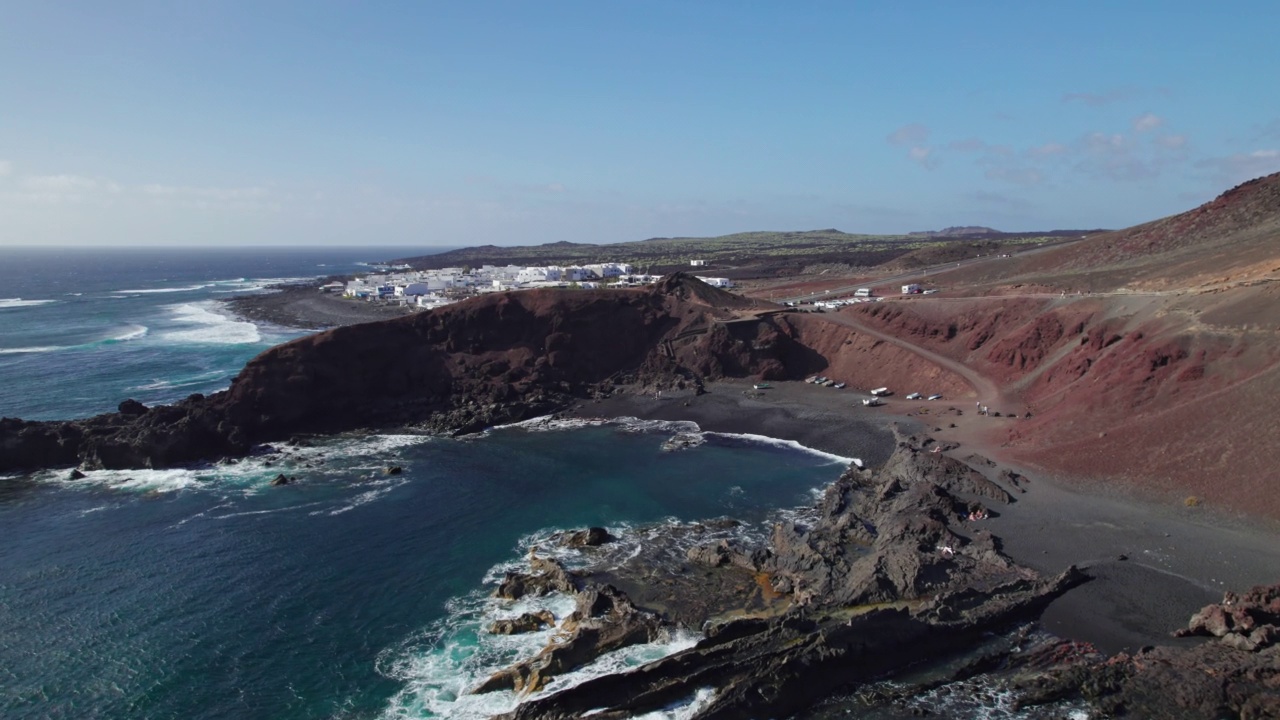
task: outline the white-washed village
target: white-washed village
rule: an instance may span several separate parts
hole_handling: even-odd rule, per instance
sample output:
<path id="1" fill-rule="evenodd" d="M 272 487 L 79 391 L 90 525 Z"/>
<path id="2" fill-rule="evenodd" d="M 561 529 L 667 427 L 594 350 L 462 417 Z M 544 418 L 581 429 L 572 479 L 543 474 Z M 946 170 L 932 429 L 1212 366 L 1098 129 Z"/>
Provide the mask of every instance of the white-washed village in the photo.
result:
<path id="1" fill-rule="evenodd" d="M 478 268 L 457 267 L 423 270 L 413 270 L 406 267 L 388 268 L 389 272 L 372 274 L 345 282 L 335 281 L 321 287 L 324 292 L 339 293 L 348 298 L 427 309 L 449 304 L 476 295 L 494 292 L 543 288 L 572 288 L 593 289 L 602 287 L 617 288 L 635 287 L 655 283 L 664 276 L 636 272 L 632 265 L 619 261 L 569 266 L 502 266 L 484 265 Z M 730 279 L 718 277 L 698 277 L 712 287 L 729 288 L 735 286 Z"/>

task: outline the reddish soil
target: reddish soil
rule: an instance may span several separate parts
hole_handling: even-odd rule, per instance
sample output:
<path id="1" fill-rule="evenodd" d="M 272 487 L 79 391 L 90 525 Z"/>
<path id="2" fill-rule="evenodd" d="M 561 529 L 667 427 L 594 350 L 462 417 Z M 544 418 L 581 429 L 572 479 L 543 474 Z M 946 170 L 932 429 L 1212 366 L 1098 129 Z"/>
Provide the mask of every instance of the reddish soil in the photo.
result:
<path id="1" fill-rule="evenodd" d="M 1166 499 L 1202 503 L 1221 509 L 1280 518 L 1280 493 L 1273 479 L 1274 458 L 1280 451 L 1280 430 L 1268 402 L 1280 393 L 1280 174 L 1245 184 L 1188 213 L 1021 257 L 994 259 L 946 273 L 939 281 L 950 288 L 944 295 L 859 305 L 793 322 L 830 363 L 831 372 L 858 384 L 943 392 L 950 398 L 974 398 L 1017 419 L 967 417 L 943 435 L 991 445 L 1000 457 L 1063 477 L 1153 492 Z"/>

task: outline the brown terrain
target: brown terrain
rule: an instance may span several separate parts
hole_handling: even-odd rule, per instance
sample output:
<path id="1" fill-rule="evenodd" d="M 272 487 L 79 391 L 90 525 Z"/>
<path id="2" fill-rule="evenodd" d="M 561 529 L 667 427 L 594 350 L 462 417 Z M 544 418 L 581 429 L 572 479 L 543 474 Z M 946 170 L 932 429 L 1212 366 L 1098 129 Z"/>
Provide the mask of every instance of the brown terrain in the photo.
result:
<path id="1" fill-rule="evenodd" d="M 668 658 L 526 700 L 511 718 L 629 717 L 668 705 L 705 686 L 720 692 L 696 717 L 790 716 L 834 694 L 858 692 L 946 653 L 965 653 L 983 638 L 1040 615 L 1071 639 L 1025 654 L 1020 640 L 941 679 L 950 683 L 1001 666 L 1029 704 L 1081 698 L 1107 716 L 1261 718 L 1280 714 L 1280 586 L 1260 587 L 1200 611 L 1186 630 L 1215 640 L 1149 649 L 1228 581 L 1236 589 L 1275 577 L 1274 534 L 1237 532 L 1211 521 L 1157 516 L 1094 491 L 1111 488 L 1154 496 L 1161 506 L 1198 514 L 1200 505 L 1263 519 L 1280 519 L 1270 460 L 1280 440 L 1269 411 L 1279 377 L 1280 174 L 1241 185 L 1197 210 L 1134 228 L 1007 255 L 989 253 L 919 270 L 942 292 L 811 313 L 718 290 L 680 273 L 646 289 L 496 293 L 410 316 L 335 328 L 270 349 L 248 363 L 226 391 L 151 409 L 127 399 L 116 413 L 54 423 L 0 418 L 0 469 L 162 467 L 245 455 L 257 445 L 305 435 L 384 427 L 459 434 L 572 408 L 626 408 L 655 417 L 690 417 L 710 431 L 787 433 L 821 425 L 811 446 L 846 452 L 837 435 L 875 436 L 855 395 L 792 381 L 820 373 L 862 389 L 888 386 L 896 392 L 883 411 L 906 417 L 877 468 L 850 467 L 807 515 L 775 525 L 766 543 L 747 545 L 714 536 L 688 549 L 675 572 L 661 559 L 615 576 L 585 577 L 531 555 L 531 573 L 508 576 L 503 597 L 556 590 L 577 594 L 577 607 L 545 650 L 496 674 L 475 691 L 532 690 L 609 650 L 652 639 L 671 623 L 704 627 L 707 639 Z M 765 609 L 705 627 L 758 587 Z M 725 382 L 726 378 L 780 381 L 776 393 Z M 819 278 L 833 296 L 865 277 Z M 1108 659 L 1078 639 L 1137 651 Z M 904 399 L 912 391 L 943 395 L 941 402 Z M 884 288 L 911 276 L 909 271 L 878 280 Z M 903 685 L 904 698 L 925 692 L 927 685 Z M 522 627 L 551 621 L 528 616 Z"/>
<path id="2" fill-rule="evenodd" d="M 719 291 L 679 274 L 650 290 L 540 291 L 493 295 L 385 322 L 341 327 L 274 348 L 249 363 L 228 391 L 149 411 L 133 402 L 121 413 L 68 424 L 3 421 L 0 469 L 55 465 L 160 466 L 246 452 L 250 445 L 303 432 L 325 432 L 408 423 L 434 430 L 466 431 L 566 406 L 574 398 L 606 396 L 625 386 L 693 386 L 725 376 L 785 380 L 820 372 L 861 388 L 888 386 L 898 391 L 888 410 L 915 415 L 934 406 L 899 399 L 908 392 L 940 393 L 961 412 L 938 431 L 943 439 L 975 445 L 1005 461 L 1065 479 L 1154 492 L 1162 498 L 1280 519 L 1280 497 L 1270 472 L 1280 438 L 1268 401 L 1280 395 L 1280 281 L 1280 174 L 1245 183 L 1196 210 L 1143 225 L 1013 254 L 980 257 L 920 271 L 941 293 L 853 305 L 828 313 L 791 312 L 763 298 L 800 290 L 795 286 L 756 289 L 759 301 Z M 823 276 L 809 290 L 866 280 Z M 993 411 L 984 418 L 971 409 L 980 403 Z"/>
<path id="3" fill-rule="evenodd" d="M 1003 417 L 968 418 L 939 436 L 978 442 L 1000 458 L 1056 477 L 1155 493 L 1158 497 L 1280 519 L 1280 497 L 1273 476 L 1280 432 L 1269 403 L 1280 391 L 1280 174 L 1248 182 L 1191 211 L 1122 231 L 1097 234 L 1072 243 L 934 272 L 927 279 L 942 290 L 936 295 L 889 298 L 795 319 L 803 343 L 819 351 L 831 363 L 824 373 L 863 388 L 888 386 L 901 392 L 943 393 L 949 400 L 981 401 Z M 843 283 L 830 277 L 808 287 L 772 288 L 757 294 L 810 292 Z"/>

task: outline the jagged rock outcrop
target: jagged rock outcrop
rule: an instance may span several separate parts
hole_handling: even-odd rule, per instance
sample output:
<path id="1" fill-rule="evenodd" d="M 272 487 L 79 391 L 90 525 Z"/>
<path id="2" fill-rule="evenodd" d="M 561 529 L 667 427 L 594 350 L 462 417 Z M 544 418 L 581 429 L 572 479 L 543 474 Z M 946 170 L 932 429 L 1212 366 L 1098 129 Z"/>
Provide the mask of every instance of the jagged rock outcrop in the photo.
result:
<path id="1" fill-rule="evenodd" d="M 1038 612 L 1044 604 L 1082 579 L 1073 568 L 1056 577 L 1039 581 L 1021 580 L 976 594 L 959 593 L 940 597 L 915 609 L 881 609 L 855 615 L 790 613 L 780 618 L 735 620 L 693 648 L 627 672 L 592 679 L 564 691 L 526 701 L 503 718 L 510 720 L 568 720 L 595 711 L 596 716 L 608 718 L 632 717 L 690 699 L 700 688 L 715 688 L 715 698 L 693 716 L 700 720 L 789 716 L 836 692 L 846 692 L 884 675 L 970 644 L 985 631 Z"/>
<path id="2" fill-rule="evenodd" d="M 553 592 L 568 593 L 577 593 L 581 582 L 580 578 L 564 568 L 564 566 L 554 559 L 539 557 L 531 553 L 530 564 L 532 572 L 526 573 L 511 571 L 507 572 L 499 586 L 493 593 L 494 597 L 511 600 L 518 600 L 528 595 L 543 596 Z"/>
<path id="3" fill-rule="evenodd" d="M 883 467 L 873 472 L 851 468 L 825 491 L 814 523 L 792 522 L 776 526 L 772 538 L 773 554 L 764 567 L 772 574 L 776 590 L 793 593 L 801 604 L 850 605 L 901 600 L 947 589 L 955 582 L 1010 580 L 1030 576 L 1001 553 L 996 538 L 984 531 L 963 535 L 953 531 L 952 524 L 971 512 L 970 505 L 958 492 L 1008 503 L 1009 494 L 965 464 L 947 456 L 922 450 L 920 439 L 899 437 L 896 451 Z"/>
<path id="4" fill-rule="evenodd" d="M 1255 720 L 1280 716 L 1280 584 L 1256 587 L 1241 596 L 1228 592 L 1220 604 L 1209 605 L 1194 615 L 1180 636 L 1208 636 L 1212 639 L 1193 647 L 1148 647 L 1132 655 L 1123 653 L 1101 662 L 1080 662 L 1042 674 L 1035 674 L 1016 683 L 1022 705 L 1034 705 L 1065 699 L 1084 699 L 1108 717 L 1175 718 L 1191 720 L 1230 718 Z"/>
<path id="5" fill-rule="evenodd" d="M 611 585 L 580 581 L 555 560 L 530 556 L 532 574 L 509 573 L 495 595 L 516 600 L 528 592 L 554 590 L 575 595 L 576 609 L 561 622 L 557 636 L 534 657 L 519 662 L 494 674 L 471 691 L 477 693 L 510 690 L 530 692 L 542 689 L 550 679 L 578 668 L 609 652 L 633 645 L 655 640 L 662 630 L 658 616 L 635 607 L 627 595 Z M 507 631 L 507 625 L 495 624 L 491 632 Z M 517 586 L 522 592 L 512 592 Z"/>
<path id="6" fill-rule="evenodd" d="M 575 548 L 594 547 L 616 540 L 604 527 L 591 527 L 587 529 L 554 535 L 553 540 L 565 547 Z"/>
<path id="7" fill-rule="evenodd" d="M 509 635 L 533 632 L 555 624 L 555 617 L 549 610 L 543 610 L 535 613 L 524 613 L 517 617 L 498 620 L 492 623 L 487 630 L 492 634 L 501 635 Z"/>
<path id="8" fill-rule="evenodd" d="M 464 433 L 557 411 L 575 399 L 611 393 L 620 382 L 652 386 L 699 385 L 706 379 L 725 376 L 794 377 L 821 365 L 822 360 L 799 343 L 780 308 L 712 288 L 679 272 L 653 287 L 639 290 L 529 291 L 486 295 L 431 311 L 385 321 L 336 328 L 270 349 L 249 362 L 227 390 L 207 397 L 195 395 L 173 405 L 148 408 L 133 400 L 122 402 L 118 412 L 77 421 L 33 422 L 7 418 L 0 421 L 0 472 L 47 467 L 125 468 L 170 466 L 245 455 L 253 445 L 305 433 L 329 433 L 368 428 L 410 426 L 429 432 Z"/>
<path id="9" fill-rule="evenodd" d="M 673 555 L 660 538 L 649 538 L 642 560 L 614 568 L 576 571 L 576 579 L 593 578 L 593 588 L 615 588 L 608 580 L 640 588 L 659 575 L 670 590 L 624 603 L 643 612 L 651 600 L 661 600 L 662 616 L 706 629 L 707 638 L 695 647 L 630 671 L 594 679 L 557 693 L 529 699 L 506 717 L 512 720 L 557 720 L 581 717 L 590 710 L 604 718 L 627 718 L 687 700 L 702 688 L 713 688 L 716 696 L 694 718 L 786 717 L 828 696 L 966 647 L 983 634 L 1036 614 L 1049 600 L 1087 578 L 1073 567 L 1050 579 L 1015 564 L 1001 553 L 998 540 L 986 532 L 961 532 L 957 527 L 972 502 L 964 496 L 1008 500 L 1008 496 L 959 461 L 925 450 L 927 440 L 899 435 L 896 452 L 884 466 L 872 472 L 851 468 L 827 490 L 812 513 L 776 526 L 766 546 L 741 538 L 721 537 L 690 545 L 683 557 L 693 569 L 649 566 L 653 558 L 668 563 Z M 538 688 L 549 668 L 559 667 L 554 643 L 537 656 L 498 673 L 478 690 Z M 726 574 L 773 585 L 774 605 L 729 612 L 729 617 L 697 615 L 698 609 L 726 608 L 733 598 L 715 599 L 717 593 L 740 596 L 742 584 L 724 580 Z M 675 546 L 710 531 L 705 525 L 669 528 Z M 633 641 L 658 627 L 642 623 L 611 630 Z M 599 648 L 597 636 L 568 639 L 569 647 Z M 579 606 L 599 602 L 594 590 L 579 594 Z M 563 654 L 578 660 L 588 654 L 576 648 Z M 543 560 L 537 576 L 556 574 Z M 608 616 L 619 601 L 610 596 Z"/>

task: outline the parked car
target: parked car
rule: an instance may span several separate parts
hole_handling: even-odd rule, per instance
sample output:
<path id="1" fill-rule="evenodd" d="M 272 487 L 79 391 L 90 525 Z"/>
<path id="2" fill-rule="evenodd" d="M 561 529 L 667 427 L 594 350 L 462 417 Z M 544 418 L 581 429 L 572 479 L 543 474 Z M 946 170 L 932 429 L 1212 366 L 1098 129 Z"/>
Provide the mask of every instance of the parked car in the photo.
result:
<path id="1" fill-rule="evenodd" d="M 927 399 L 932 401 L 933 400 L 938 400 L 943 398 L 944 397 L 940 394 L 933 394 L 927 397 Z"/>
<path id="2" fill-rule="evenodd" d="M 911 400 L 916 400 L 922 397 L 921 393 L 917 392 L 913 392 L 913 393 L 906 395 L 904 399 Z"/>
<path id="3" fill-rule="evenodd" d="M 832 386 L 836 389 L 842 389 L 846 387 L 846 383 L 842 382 L 838 383 L 837 383 Z"/>

